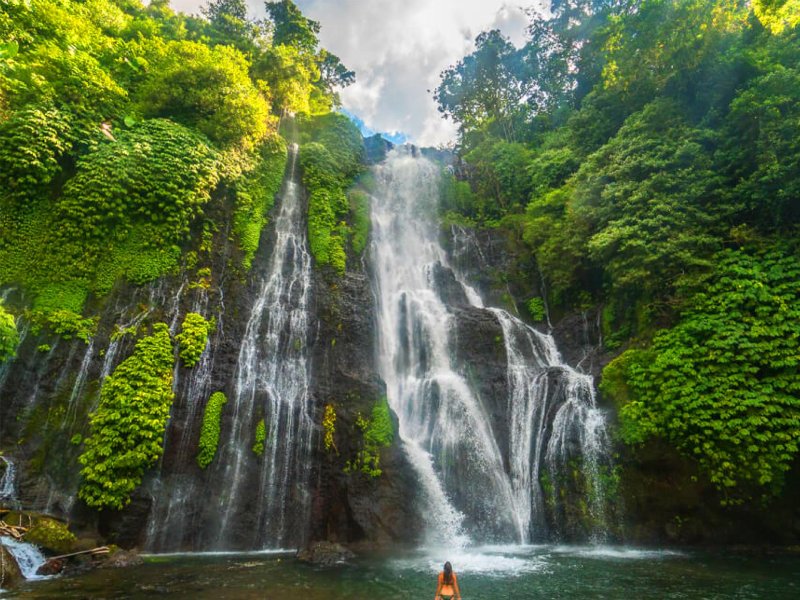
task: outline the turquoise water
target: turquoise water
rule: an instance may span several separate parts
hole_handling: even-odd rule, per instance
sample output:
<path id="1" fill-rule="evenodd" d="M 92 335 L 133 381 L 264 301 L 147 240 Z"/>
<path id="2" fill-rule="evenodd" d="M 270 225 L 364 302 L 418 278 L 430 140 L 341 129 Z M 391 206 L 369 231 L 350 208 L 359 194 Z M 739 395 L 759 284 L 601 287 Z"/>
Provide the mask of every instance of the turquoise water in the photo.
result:
<path id="1" fill-rule="evenodd" d="M 800 554 L 750 554 L 640 550 L 619 547 L 519 546 L 515 547 L 488 547 L 450 552 L 425 550 L 407 554 L 356 559 L 352 564 L 325 569 L 300 564 L 287 554 L 175 555 L 149 556 L 143 566 L 127 569 L 99 570 L 77 577 L 64 577 L 26 583 L 3 598 L 166 598 L 227 599 L 264 598 L 274 600 L 374 600 L 378 599 L 421 600 L 433 598 L 436 576 L 444 560 L 451 560 L 458 575 L 464 600 L 487 600 L 557 598 L 617 598 L 631 600 L 642 598 L 741 599 L 761 598 L 778 599 L 800 599 Z"/>

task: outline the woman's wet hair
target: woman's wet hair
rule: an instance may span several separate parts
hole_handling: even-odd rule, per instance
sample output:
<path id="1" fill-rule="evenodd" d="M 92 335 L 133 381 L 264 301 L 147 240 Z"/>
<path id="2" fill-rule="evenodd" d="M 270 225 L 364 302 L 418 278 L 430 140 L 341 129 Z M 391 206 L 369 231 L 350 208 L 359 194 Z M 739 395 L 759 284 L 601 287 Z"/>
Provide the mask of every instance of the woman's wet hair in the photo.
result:
<path id="1" fill-rule="evenodd" d="M 452 566 L 449 561 L 444 563 L 443 579 L 443 583 L 447 585 L 452 585 Z"/>

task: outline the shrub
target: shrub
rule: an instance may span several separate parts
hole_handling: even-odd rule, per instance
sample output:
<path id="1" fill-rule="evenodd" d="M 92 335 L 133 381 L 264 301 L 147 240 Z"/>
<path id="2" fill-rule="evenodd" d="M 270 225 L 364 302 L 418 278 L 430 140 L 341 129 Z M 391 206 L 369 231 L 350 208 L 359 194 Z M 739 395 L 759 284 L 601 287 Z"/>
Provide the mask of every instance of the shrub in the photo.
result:
<path id="1" fill-rule="evenodd" d="M 79 495 L 90 507 L 121 509 L 130 502 L 130 495 L 140 483 L 145 470 L 156 462 L 163 452 L 162 442 L 174 395 L 172 389 L 173 348 L 167 324 L 159 323 L 154 325 L 152 334 L 139 340 L 132 355 L 122 362 L 104 382 L 97 408 L 90 416 L 91 433 L 85 442 L 85 449 L 79 460 L 83 466 L 81 473 L 83 479 Z"/>
<path id="2" fill-rule="evenodd" d="M 653 435 L 663 436 L 688 455 L 697 459 L 716 487 L 725 495 L 724 502 L 741 502 L 756 488 L 768 495 L 780 491 L 784 475 L 797 455 L 800 436 L 800 375 L 798 371 L 800 316 L 800 259 L 777 250 L 755 254 L 727 249 L 716 256 L 714 273 L 690 299 L 676 327 L 659 331 L 648 350 L 629 350 L 605 368 L 603 390 L 623 404 L 620 414 L 624 441 L 638 444 Z"/>
<path id="3" fill-rule="evenodd" d="M 208 321 L 201 314 L 191 312 L 186 314 L 181 327 L 181 332 L 176 335 L 176 340 L 179 345 L 179 355 L 184 365 L 189 368 L 196 366 L 207 344 L 209 334 L 215 326 L 214 320 Z"/>
<path id="4" fill-rule="evenodd" d="M 218 446 L 220 434 L 220 425 L 222 409 L 227 400 L 225 394 L 221 392 L 215 392 L 210 398 L 205 408 L 200 436 L 197 460 L 199 466 L 204 469 L 211 463 L 216 454 Z"/>

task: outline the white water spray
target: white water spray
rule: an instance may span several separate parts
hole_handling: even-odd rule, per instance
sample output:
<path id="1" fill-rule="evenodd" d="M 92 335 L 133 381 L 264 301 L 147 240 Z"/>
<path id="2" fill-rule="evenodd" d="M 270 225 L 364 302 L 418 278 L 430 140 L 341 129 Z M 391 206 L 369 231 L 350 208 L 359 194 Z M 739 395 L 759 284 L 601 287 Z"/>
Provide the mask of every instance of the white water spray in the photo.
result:
<path id="1" fill-rule="evenodd" d="M 507 364 L 507 445 L 490 425 L 489 411 L 454 357 L 455 312 L 445 301 L 433 274 L 451 269 L 472 311 L 483 309 L 483 301 L 460 270 L 452 270 L 440 244 L 436 213 L 438 194 L 438 167 L 402 148 L 391 153 L 384 164 L 375 168 L 377 187 L 372 202 L 372 238 L 371 253 L 378 306 L 380 371 L 387 385 L 388 399 L 400 422 L 400 434 L 408 457 L 416 471 L 422 493 L 421 513 L 429 519 L 429 542 L 463 540 L 525 543 L 547 534 L 546 500 L 540 478 L 544 465 L 552 482 L 561 478 L 571 459 L 578 458 L 591 491 L 589 498 L 593 520 L 602 527 L 605 509 L 600 476 L 601 465 L 608 463 L 609 445 L 602 413 L 596 408 L 592 380 L 563 364 L 552 337 L 540 333 L 502 309 L 488 308 L 501 327 Z M 469 243 L 464 230 L 454 230 L 456 250 Z"/>
<path id="2" fill-rule="evenodd" d="M 307 249 L 306 233 L 302 204 L 295 171 L 297 147 L 292 146 L 290 160 L 290 174 L 275 223 L 275 241 L 267 271 L 260 275 L 258 295 L 251 309 L 239 352 L 233 397 L 230 402 L 233 413 L 232 426 L 226 438 L 221 439 L 222 454 L 219 463 L 226 466 L 220 484 L 228 491 L 221 498 L 220 510 L 222 515 L 218 544 L 224 548 L 227 542 L 226 533 L 240 507 L 240 495 L 249 462 L 253 460 L 254 430 L 259 417 L 263 417 L 266 431 L 263 454 L 258 460 L 260 491 L 255 509 L 260 519 L 254 542 L 256 548 L 281 548 L 303 540 L 311 502 L 306 493 L 314 427 L 309 411 L 308 308 L 311 285 L 311 257 Z"/>

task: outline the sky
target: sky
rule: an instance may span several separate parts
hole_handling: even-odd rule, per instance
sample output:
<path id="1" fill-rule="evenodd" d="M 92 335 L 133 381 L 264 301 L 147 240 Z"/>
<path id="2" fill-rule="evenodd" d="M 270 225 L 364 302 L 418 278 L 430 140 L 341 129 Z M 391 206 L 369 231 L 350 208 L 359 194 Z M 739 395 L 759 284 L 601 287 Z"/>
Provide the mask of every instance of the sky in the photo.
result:
<path id="1" fill-rule="evenodd" d="M 439 115 L 431 93 L 438 85 L 440 72 L 473 50 L 475 37 L 483 30 L 498 28 L 519 46 L 523 41 L 528 20 L 524 12 L 525 7 L 539 6 L 542 0 L 294 0 L 305 15 L 321 23 L 320 41 L 323 47 L 337 55 L 348 68 L 356 72 L 356 83 L 340 92 L 343 108 L 360 119 L 369 130 L 394 134 L 420 145 L 433 146 L 447 143 L 455 138 L 455 125 Z M 170 0 L 174 9 L 197 14 L 206 0 Z M 254 17 L 263 17 L 265 13 L 262 0 L 247 0 Z"/>

